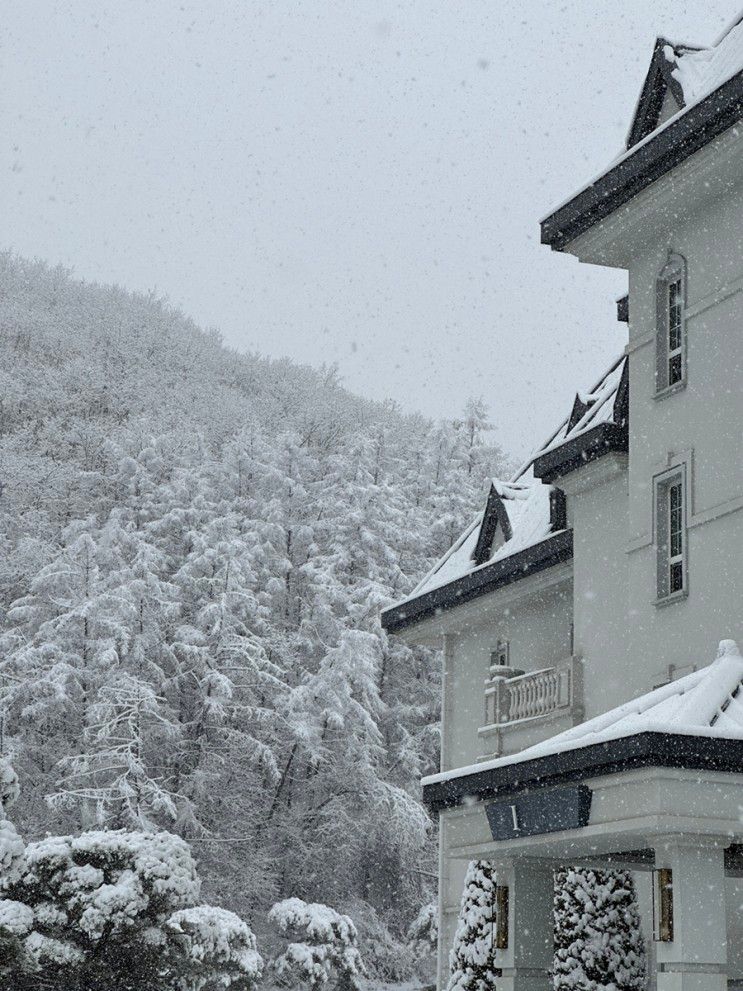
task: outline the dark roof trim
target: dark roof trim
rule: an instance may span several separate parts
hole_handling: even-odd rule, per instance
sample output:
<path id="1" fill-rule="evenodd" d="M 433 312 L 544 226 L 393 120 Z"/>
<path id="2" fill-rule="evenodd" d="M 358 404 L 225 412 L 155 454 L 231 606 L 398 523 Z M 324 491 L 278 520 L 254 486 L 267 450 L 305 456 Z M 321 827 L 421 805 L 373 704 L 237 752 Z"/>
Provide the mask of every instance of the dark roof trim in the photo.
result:
<path id="1" fill-rule="evenodd" d="M 626 147 L 629 148 L 641 141 L 657 127 L 665 95 L 669 89 L 678 109 L 682 109 L 685 105 L 683 90 L 680 84 L 671 74 L 677 63 L 668 61 L 665 52 L 666 47 L 671 48 L 677 57 L 685 52 L 699 50 L 688 46 L 677 46 L 661 36 L 656 40 L 652 59 L 640 95 L 632 124 L 626 142 Z"/>
<path id="2" fill-rule="evenodd" d="M 400 631 L 436 614 L 462 604 L 557 564 L 571 559 L 573 555 L 573 530 L 564 530 L 550 536 L 538 543 L 469 573 L 445 585 L 425 593 L 409 601 L 385 610 L 381 614 L 382 627 L 389 633 Z"/>
<path id="3" fill-rule="evenodd" d="M 518 793 L 528 789 L 545 787 L 643 767 L 660 767 L 740 773 L 743 769 L 743 740 L 703 737 L 655 732 L 643 732 L 631 736 L 610 740 L 481 771 L 444 781 L 425 785 L 423 789 L 423 800 L 430 810 L 436 811 L 457 806 L 473 799 L 484 800 Z"/>
<path id="4" fill-rule="evenodd" d="M 556 250 L 563 250 L 568 244 L 688 158 L 743 117 L 743 73 L 738 73 L 725 83 L 652 137 L 571 200 L 541 222 L 541 241 Z"/>
<path id="5" fill-rule="evenodd" d="M 505 542 L 512 538 L 512 529 L 509 518 L 502 499 L 496 490 L 495 486 L 491 483 L 488 498 L 475 549 L 472 557 L 475 564 L 479 566 L 487 561 L 491 555 L 492 546 L 499 524 L 500 524 Z"/>
<path id="6" fill-rule="evenodd" d="M 602 423 L 536 458 L 533 464 L 534 475 L 546 483 L 551 483 L 557 479 L 613 451 L 628 452 L 628 428 L 626 423 Z"/>

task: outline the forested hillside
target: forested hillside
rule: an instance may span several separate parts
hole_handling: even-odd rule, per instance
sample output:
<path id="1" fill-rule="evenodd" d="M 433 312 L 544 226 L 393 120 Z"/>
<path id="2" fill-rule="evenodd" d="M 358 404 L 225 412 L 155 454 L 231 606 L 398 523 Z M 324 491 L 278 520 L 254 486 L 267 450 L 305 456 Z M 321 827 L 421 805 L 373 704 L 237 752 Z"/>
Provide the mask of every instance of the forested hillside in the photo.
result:
<path id="1" fill-rule="evenodd" d="M 28 840 L 96 825 L 168 829 L 190 840 L 209 896 L 239 913 L 261 935 L 270 905 L 288 895 L 326 903 L 351 915 L 359 929 L 367 965 L 382 976 L 405 974 L 404 930 L 434 891 L 434 838 L 419 799 L 418 779 L 438 762 L 438 658 L 387 640 L 379 625 L 379 609 L 403 596 L 445 550 L 479 505 L 485 477 L 504 468 L 500 452 L 484 443 L 485 416 L 477 403 L 456 423 L 438 423 L 350 395 L 333 373 L 236 353 L 155 298 L 75 281 L 64 271 L 2 255 L 0 259 L 0 707 L 3 752 L 11 757 L 22 785 L 13 820 Z"/>

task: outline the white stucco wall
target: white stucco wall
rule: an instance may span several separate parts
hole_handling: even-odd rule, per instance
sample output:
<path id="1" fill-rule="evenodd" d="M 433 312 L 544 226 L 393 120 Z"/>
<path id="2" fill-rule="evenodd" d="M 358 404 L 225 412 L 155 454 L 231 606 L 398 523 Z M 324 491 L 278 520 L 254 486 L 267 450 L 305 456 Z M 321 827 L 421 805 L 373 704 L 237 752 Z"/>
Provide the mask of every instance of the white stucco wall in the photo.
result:
<path id="1" fill-rule="evenodd" d="M 574 548 L 574 642 L 576 655 L 583 657 L 584 701 L 585 718 L 591 718 L 627 699 L 626 664 L 628 629 L 628 568 L 626 550 L 628 518 L 627 466 L 625 456 L 611 454 L 573 473 L 564 480 L 570 524 L 573 528 Z"/>
<path id="2" fill-rule="evenodd" d="M 743 258 L 740 247 L 743 224 L 743 193 L 739 189 L 676 228 L 664 229 L 651 249 L 633 259 L 630 270 L 630 415 L 628 572 L 630 649 L 627 653 L 627 686 L 633 695 L 652 686 L 650 673 L 667 665 L 708 664 L 721 637 L 743 638 L 740 580 L 743 545 L 743 313 Z M 665 465 L 683 459 L 688 471 L 688 599 L 663 608 L 654 605 L 656 557 L 653 530 L 653 476 Z M 654 399 L 656 278 L 672 249 L 687 259 L 687 388 L 660 400 Z"/>
<path id="3" fill-rule="evenodd" d="M 445 659 L 445 677 L 447 700 L 445 708 L 442 759 L 442 770 L 468 765 L 476 761 L 488 747 L 476 732 L 484 723 L 484 685 L 489 673 L 490 655 L 500 639 L 510 642 L 510 665 L 528 672 L 550 666 L 570 655 L 570 627 L 572 619 L 572 587 L 569 580 L 543 591 L 537 596 L 529 595 L 528 579 L 523 582 L 525 599 L 513 601 L 512 590 L 504 590 L 510 597 L 496 591 L 488 596 L 487 613 L 479 623 L 475 617 L 465 630 L 450 634 Z M 508 749 L 512 752 L 553 733 L 561 728 L 551 724 L 535 730 Z"/>

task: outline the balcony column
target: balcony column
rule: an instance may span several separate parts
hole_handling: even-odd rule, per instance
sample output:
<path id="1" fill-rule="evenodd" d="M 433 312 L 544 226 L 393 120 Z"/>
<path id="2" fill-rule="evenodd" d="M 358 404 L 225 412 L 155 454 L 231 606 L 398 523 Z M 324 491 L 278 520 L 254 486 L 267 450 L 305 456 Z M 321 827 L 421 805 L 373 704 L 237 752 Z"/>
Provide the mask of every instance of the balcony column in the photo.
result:
<path id="1" fill-rule="evenodd" d="M 498 982 L 499 991 L 549 991 L 551 987 L 550 971 L 553 965 L 554 945 L 553 928 L 554 872 L 550 864 L 521 857 L 497 866 L 497 884 L 508 886 L 508 948 L 495 950 L 496 965 L 503 972 Z"/>
<path id="2" fill-rule="evenodd" d="M 672 939 L 656 942 L 657 974 L 657 991 L 727 991 L 727 954 L 724 849 L 727 841 L 717 843 L 714 838 L 674 836 L 654 841 L 656 868 L 670 868 L 672 875 Z"/>

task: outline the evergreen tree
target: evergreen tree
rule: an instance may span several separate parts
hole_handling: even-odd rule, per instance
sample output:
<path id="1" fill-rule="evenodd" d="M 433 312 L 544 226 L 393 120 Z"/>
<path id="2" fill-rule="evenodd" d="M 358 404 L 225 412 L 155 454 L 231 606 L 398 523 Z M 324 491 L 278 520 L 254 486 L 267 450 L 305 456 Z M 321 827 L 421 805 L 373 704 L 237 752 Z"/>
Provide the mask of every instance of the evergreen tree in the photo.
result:
<path id="1" fill-rule="evenodd" d="M 438 763 L 439 665 L 432 651 L 387 638 L 379 623 L 380 610 L 405 596 L 467 525 L 480 505 L 488 476 L 507 472 L 501 453 L 487 442 L 487 413 L 474 403 L 460 423 L 437 422 L 347 393 L 332 368 L 318 370 L 232 351 L 155 297 L 75 281 L 65 272 L 0 253 L 0 700 L 5 742 L 26 787 L 12 810 L 19 831 L 30 836 L 74 833 L 97 817 L 104 825 L 177 832 L 197 845 L 204 880 L 232 910 L 262 921 L 273 903 L 294 894 L 316 904 L 328 899 L 358 920 L 364 957 L 385 980 L 404 979 L 411 955 L 404 939 L 410 919 L 428 897 L 436 850 L 429 819 L 420 802 L 420 778 Z M 198 923 L 189 916 L 181 939 Z"/>
<path id="2" fill-rule="evenodd" d="M 270 911 L 269 917 L 281 934 L 292 939 L 273 963 L 281 985 L 285 987 L 309 988 L 313 991 L 329 986 L 340 991 L 361 991 L 361 980 L 366 972 L 358 947 L 358 936 L 355 925 L 350 918 L 321 903 L 307 903 L 297 898 L 291 898 L 275 904 Z"/>
<path id="3" fill-rule="evenodd" d="M 618 991 L 639 991 L 646 985 L 645 949 L 632 873 L 621 871 L 602 871 L 568 868 L 555 873 L 555 953 L 553 983 L 556 991 L 597 991 L 609 988 Z"/>
<path id="4" fill-rule="evenodd" d="M 494 939 L 496 874 L 489 862 L 478 860 L 469 863 L 465 879 L 454 943 L 450 955 L 450 975 L 446 991 L 491 991 L 495 985 L 496 976 Z"/>

